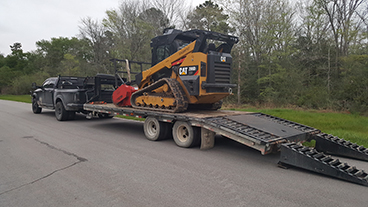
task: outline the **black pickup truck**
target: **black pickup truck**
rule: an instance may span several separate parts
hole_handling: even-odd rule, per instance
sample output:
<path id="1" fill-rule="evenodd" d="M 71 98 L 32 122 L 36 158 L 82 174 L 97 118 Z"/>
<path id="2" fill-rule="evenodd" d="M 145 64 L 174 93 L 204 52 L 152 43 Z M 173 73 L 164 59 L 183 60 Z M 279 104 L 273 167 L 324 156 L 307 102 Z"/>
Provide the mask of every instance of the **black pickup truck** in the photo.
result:
<path id="1" fill-rule="evenodd" d="M 74 119 L 76 112 L 87 113 L 83 109 L 83 104 L 85 103 L 103 101 L 108 103 L 112 103 L 111 97 L 114 90 L 114 87 L 117 83 L 115 77 L 111 75 L 99 74 L 94 77 L 80 77 L 64 76 L 52 77 L 45 80 L 42 86 L 37 86 L 34 82 L 32 85 L 33 91 L 31 92 L 32 100 L 32 107 L 33 113 L 40 114 L 43 108 L 55 110 L 56 119 L 60 121 Z M 100 117 L 107 117 L 107 114 L 101 114 Z"/>

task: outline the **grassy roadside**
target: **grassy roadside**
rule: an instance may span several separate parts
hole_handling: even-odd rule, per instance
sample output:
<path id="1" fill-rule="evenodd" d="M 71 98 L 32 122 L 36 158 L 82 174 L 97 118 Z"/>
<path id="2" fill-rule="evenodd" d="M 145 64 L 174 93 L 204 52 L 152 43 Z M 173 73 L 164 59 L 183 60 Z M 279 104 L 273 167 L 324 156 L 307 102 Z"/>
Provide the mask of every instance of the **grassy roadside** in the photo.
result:
<path id="1" fill-rule="evenodd" d="M 325 112 L 310 110 L 281 109 L 266 109 L 244 108 L 239 109 L 237 108 L 227 108 L 230 110 L 235 110 L 256 112 L 260 112 L 268 114 L 306 125 L 319 129 L 325 133 L 332 134 L 363 146 L 368 147 L 368 117 L 345 113 Z M 31 99 L 30 95 L 0 95 L 0 99 L 31 103 Z M 136 120 L 144 120 L 138 118 L 132 117 L 118 116 L 118 117 L 131 119 Z"/>
<path id="2" fill-rule="evenodd" d="M 3 100 L 8 100 L 22 102 L 28 103 L 32 103 L 32 100 L 30 95 L 0 95 L 0 99 Z"/>

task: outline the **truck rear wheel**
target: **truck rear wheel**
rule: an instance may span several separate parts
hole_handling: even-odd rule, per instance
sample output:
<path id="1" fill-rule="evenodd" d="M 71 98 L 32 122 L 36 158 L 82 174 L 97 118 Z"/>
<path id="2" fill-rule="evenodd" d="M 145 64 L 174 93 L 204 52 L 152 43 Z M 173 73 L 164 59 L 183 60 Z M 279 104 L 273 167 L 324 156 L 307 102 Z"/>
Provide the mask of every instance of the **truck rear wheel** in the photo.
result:
<path id="1" fill-rule="evenodd" d="M 65 109 L 61 101 L 58 101 L 55 106 L 55 115 L 57 120 L 60 121 L 64 121 L 68 119 L 69 115 L 69 114 Z"/>
<path id="2" fill-rule="evenodd" d="M 32 98 L 32 109 L 33 113 L 37 114 L 41 113 L 42 110 L 41 106 L 40 108 L 35 98 Z"/>
<path id="3" fill-rule="evenodd" d="M 68 114 L 68 118 L 66 119 L 70 120 L 74 120 L 76 115 L 76 112 L 74 111 L 69 111 Z"/>
<path id="4" fill-rule="evenodd" d="M 186 122 L 178 121 L 174 123 L 172 134 L 173 134 L 173 138 L 176 144 L 180 147 L 189 148 L 189 147 L 193 147 L 199 145 L 200 141 L 200 128 L 196 127 L 193 127 Z"/>
<path id="5" fill-rule="evenodd" d="M 156 118 L 152 117 L 148 117 L 145 119 L 144 126 L 144 132 L 147 139 L 152 141 L 156 141 L 165 139 L 169 136 L 171 131 L 170 129 L 170 125 L 166 123 L 159 121 Z"/>

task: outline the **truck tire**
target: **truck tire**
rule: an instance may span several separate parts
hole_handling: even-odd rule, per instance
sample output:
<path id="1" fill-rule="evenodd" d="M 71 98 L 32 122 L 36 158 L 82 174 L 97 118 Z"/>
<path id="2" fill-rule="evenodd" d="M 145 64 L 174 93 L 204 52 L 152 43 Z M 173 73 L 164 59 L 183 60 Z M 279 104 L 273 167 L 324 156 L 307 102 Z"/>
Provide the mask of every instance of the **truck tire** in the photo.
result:
<path id="1" fill-rule="evenodd" d="M 68 119 L 69 115 L 69 114 L 65 109 L 61 101 L 58 101 L 55 106 L 55 115 L 57 120 L 60 121 L 64 121 Z"/>
<path id="2" fill-rule="evenodd" d="M 41 113 L 42 110 L 41 106 L 40 108 L 35 98 L 32 98 L 32 109 L 33 113 L 37 114 Z"/>
<path id="3" fill-rule="evenodd" d="M 156 118 L 152 117 L 148 117 L 145 119 L 144 126 L 144 132 L 147 139 L 151 141 L 157 141 L 161 140 L 166 139 L 169 137 L 170 133 L 170 125 L 166 123 L 159 121 Z"/>
<path id="4" fill-rule="evenodd" d="M 66 119 L 70 120 L 74 120 L 76 115 L 76 112 L 74 111 L 69 111 L 68 114 L 68 118 Z"/>
<path id="5" fill-rule="evenodd" d="M 186 148 L 198 146 L 200 142 L 200 128 L 196 127 L 193 127 L 186 122 L 178 121 L 174 123 L 173 130 L 172 129 L 173 138 L 175 142 L 179 147 L 183 147 Z"/>

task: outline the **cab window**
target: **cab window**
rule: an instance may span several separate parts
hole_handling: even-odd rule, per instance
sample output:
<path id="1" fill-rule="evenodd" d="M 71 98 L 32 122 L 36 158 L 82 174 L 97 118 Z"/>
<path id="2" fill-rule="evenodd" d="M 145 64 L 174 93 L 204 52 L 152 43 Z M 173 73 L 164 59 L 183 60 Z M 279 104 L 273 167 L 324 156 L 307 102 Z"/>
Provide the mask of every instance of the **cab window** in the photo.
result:
<path id="1" fill-rule="evenodd" d="M 159 46 L 157 49 L 157 63 L 160 62 L 170 56 L 170 51 L 168 46 L 166 45 L 162 45 L 164 46 Z"/>
<path id="2" fill-rule="evenodd" d="M 56 80 L 54 79 L 48 79 L 43 83 L 43 87 L 46 88 L 54 88 Z"/>

